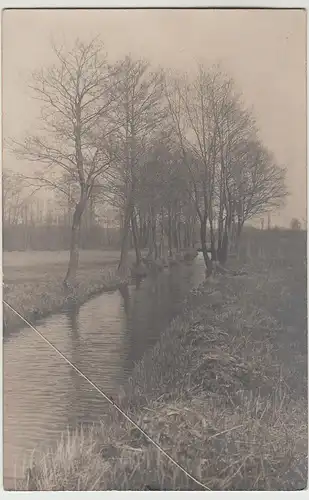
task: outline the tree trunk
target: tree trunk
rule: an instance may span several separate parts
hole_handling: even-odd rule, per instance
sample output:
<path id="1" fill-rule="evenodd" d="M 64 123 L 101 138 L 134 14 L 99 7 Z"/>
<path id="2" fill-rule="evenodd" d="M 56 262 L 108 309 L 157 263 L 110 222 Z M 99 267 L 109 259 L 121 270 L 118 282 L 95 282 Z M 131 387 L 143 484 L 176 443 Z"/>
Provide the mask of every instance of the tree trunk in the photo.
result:
<path id="1" fill-rule="evenodd" d="M 140 243 L 140 247 L 141 249 L 145 249 L 146 248 L 149 240 L 149 232 L 150 224 L 145 220 L 143 224 L 142 235 L 141 233 Z"/>
<path id="2" fill-rule="evenodd" d="M 228 257 L 229 247 L 229 236 L 231 228 L 232 221 L 232 217 L 231 213 L 227 213 L 224 226 L 222 239 L 220 247 L 220 251 L 218 251 L 218 258 L 221 265 L 224 265 L 226 262 Z"/>
<path id="3" fill-rule="evenodd" d="M 196 242 L 196 219 L 194 216 L 192 224 L 192 237 L 191 235 L 192 241 L 192 247 L 195 248 Z"/>
<path id="4" fill-rule="evenodd" d="M 230 231 L 229 240 L 229 244 L 230 250 L 233 254 L 234 253 L 237 251 L 237 246 L 236 235 L 237 229 L 235 221 L 235 217 L 234 214 L 233 214 Z"/>
<path id="5" fill-rule="evenodd" d="M 134 214 L 132 211 L 131 218 L 131 225 L 133 238 L 133 242 L 135 250 L 136 258 L 136 265 L 139 266 L 141 262 L 142 259 L 141 252 L 139 245 L 139 238 L 137 232 L 137 228 L 136 219 Z"/>
<path id="6" fill-rule="evenodd" d="M 181 223 L 182 222 L 178 221 L 177 226 L 177 234 L 178 248 L 181 249 Z"/>
<path id="7" fill-rule="evenodd" d="M 213 226 L 213 222 L 210 218 L 209 223 L 210 229 L 211 247 L 211 257 L 212 261 L 217 261 L 217 252 L 215 238 L 215 234 Z"/>
<path id="8" fill-rule="evenodd" d="M 140 214 L 139 217 L 140 222 L 139 239 L 139 247 L 142 249 L 144 249 L 146 245 L 147 239 L 148 226 L 146 221 L 144 217 L 142 218 Z"/>
<path id="9" fill-rule="evenodd" d="M 71 232 L 70 251 L 70 255 L 68 269 L 64 281 L 64 285 L 68 287 L 73 285 L 76 279 L 76 275 L 78 266 L 79 257 L 79 253 L 80 233 L 82 216 L 85 208 L 86 203 L 86 199 L 83 195 L 80 200 L 77 204 L 73 215 L 73 219 Z"/>
<path id="10" fill-rule="evenodd" d="M 169 253 L 169 257 L 172 257 L 172 223 L 171 210 L 169 207 L 168 212 L 168 241 Z"/>
<path id="11" fill-rule="evenodd" d="M 236 250 L 237 255 L 239 252 L 240 243 L 241 235 L 244 223 L 239 217 L 237 221 L 236 236 L 236 242 L 235 244 Z"/>
<path id="12" fill-rule="evenodd" d="M 186 221 L 186 226 L 185 224 L 186 230 L 186 240 L 187 248 L 190 248 L 191 246 L 191 226 L 190 219 Z"/>
<path id="13" fill-rule="evenodd" d="M 209 259 L 207 251 L 206 238 L 206 221 L 205 219 L 200 221 L 200 235 L 202 251 L 206 268 L 206 277 L 209 277 L 212 273 L 213 269 L 213 265 L 211 259 Z"/>
<path id="14" fill-rule="evenodd" d="M 160 243 L 160 257 L 164 258 L 165 257 L 164 252 L 165 252 L 164 237 L 164 211 L 162 206 L 161 211 L 161 226 Z"/>
<path id="15" fill-rule="evenodd" d="M 220 251 L 218 255 L 219 261 L 221 265 L 224 265 L 226 263 L 228 255 L 228 233 L 227 228 L 225 228 L 221 244 Z"/>
<path id="16" fill-rule="evenodd" d="M 177 214 L 175 214 L 173 222 L 173 233 L 174 245 L 176 249 L 177 253 L 180 249 L 180 242 L 178 236 L 178 225 Z"/>
<path id="17" fill-rule="evenodd" d="M 156 218 L 154 214 L 154 210 L 150 208 L 150 219 L 149 223 L 150 227 L 149 238 L 149 248 L 147 258 L 153 257 L 152 256 L 154 252 L 155 254 L 154 258 L 157 259 L 157 255 L 156 234 Z"/>
<path id="18" fill-rule="evenodd" d="M 124 217 L 123 224 L 121 247 L 121 254 L 119 263 L 118 268 L 118 272 L 122 280 L 126 280 L 128 275 L 128 255 L 130 240 L 129 241 L 130 235 L 130 222 L 131 216 L 133 209 L 131 205 L 129 204 L 125 211 Z"/>
<path id="19" fill-rule="evenodd" d="M 156 239 L 156 219 L 154 218 L 152 225 L 152 241 L 154 253 L 154 255 L 155 261 L 158 257 L 158 251 Z"/>
<path id="20" fill-rule="evenodd" d="M 179 245 L 178 241 L 177 232 L 175 225 L 174 224 L 173 231 L 173 238 L 174 246 L 177 252 L 179 251 Z"/>
<path id="21" fill-rule="evenodd" d="M 189 245 L 188 242 L 188 234 L 187 223 L 184 223 L 183 239 L 183 243 L 184 249 L 187 249 Z"/>
<path id="22" fill-rule="evenodd" d="M 194 224 L 194 220 L 193 217 L 191 217 L 189 218 L 188 229 L 188 247 L 190 247 L 194 248 L 193 233 Z"/>
<path id="23" fill-rule="evenodd" d="M 223 197 L 224 199 L 223 188 L 223 178 L 222 169 L 221 167 L 220 180 L 220 185 L 219 206 L 218 220 L 217 235 L 217 255 L 219 259 L 219 254 L 221 250 L 223 236 L 224 208 Z"/>

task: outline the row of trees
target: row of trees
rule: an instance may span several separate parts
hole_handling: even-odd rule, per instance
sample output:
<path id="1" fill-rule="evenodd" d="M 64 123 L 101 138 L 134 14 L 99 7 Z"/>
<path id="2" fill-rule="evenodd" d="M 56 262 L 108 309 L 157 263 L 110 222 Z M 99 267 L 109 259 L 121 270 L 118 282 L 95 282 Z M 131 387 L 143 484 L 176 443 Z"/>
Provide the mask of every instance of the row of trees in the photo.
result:
<path id="1" fill-rule="evenodd" d="M 3 238 L 4 250 L 65 250 L 69 248 L 70 231 L 74 209 L 74 195 L 66 197 L 62 192 L 56 192 L 54 197 L 45 190 L 40 194 L 29 188 L 27 180 L 6 168 L 3 173 Z M 80 244 L 81 248 L 119 248 L 123 219 L 118 209 L 97 202 L 95 190 L 90 197 L 84 213 L 81 225 Z M 187 246 L 187 229 L 183 222 L 179 222 L 174 234 L 174 245 L 177 250 L 182 246 Z M 144 230 L 141 234 L 140 246 L 144 247 L 147 243 L 148 226 L 144 221 L 143 225 Z M 133 245 L 132 229 L 130 230 L 130 249 Z M 161 249 L 159 245 L 155 254 L 157 257 Z M 194 227 L 190 227 L 190 234 L 194 235 Z M 196 241 L 196 237 L 191 237 L 192 241 Z"/>
<path id="2" fill-rule="evenodd" d="M 245 222 L 251 218 L 280 205 L 287 193 L 284 184 L 285 170 L 276 164 L 272 155 L 261 142 L 252 114 L 245 106 L 233 80 L 217 66 L 209 68 L 198 66 L 194 75 L 177 74 L 153 68 L 147 61 L 135 60 L 129 56 L 111 65 L 100 43 L 96 40 L 86 44 L 78 39 L 71 50 L 53 47 L 56 61 L 54 65 L 42 69 L 34 74 L 31 86 L 35 97 L 41 101 L 40 133 L 28 135 L 23 142 L 10 140 L 10 149 L 18 158 L 32 162 L 39 166 L 35 175 L 26 179 L 36 188 L 46 186 L 66 196 L 74 196 L 74 209 L 71 233 L 70 259 L 65 284 L 74 283 L 78 262 L 78 253 L 81 221 L 89 200 L 95 192 L 95 203 L 108 202 L 120 210 L 123 226 L 119 273 L 127 275 L 129 234 L 132 230 L 137 264 L 141 262 L 141 249 L 147 246 L 150 256 L 157 257 L 164 250 L 164 240 L 168 241 L 168 251 L 171 256 L 174 248 L 194 245 L 192 229 L 197 221 L 207 273 L 211 274 L 214 259 L 225 264 L 231 244 L 236 247 Z M 184 241 L 180 241 L 180 224 L 184 229 Z M 210 247 L 212 258 L 207 254 Z"/>

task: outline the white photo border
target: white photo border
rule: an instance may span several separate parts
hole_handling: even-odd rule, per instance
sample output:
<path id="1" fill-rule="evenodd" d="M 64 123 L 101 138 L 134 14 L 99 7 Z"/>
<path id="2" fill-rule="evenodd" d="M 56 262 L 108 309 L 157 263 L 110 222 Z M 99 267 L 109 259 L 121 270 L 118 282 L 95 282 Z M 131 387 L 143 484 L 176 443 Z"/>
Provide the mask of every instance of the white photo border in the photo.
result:
<path id="1" fill-rule="evenodd" d="M 77 8 L 81 9 L 126 8 L 227 8 L 231 9 L 235 8 L 298 9 L 309 9 L 309 0 L 237 0 L 214 0 L 210 1 L 200 0 L 121 0 L 52 0 L 0 0 L 1 18 L 3 23 L 3 10 L 8 9 L 36 9 Z M 98 499 L 110 500 L 120 498 L 134 499 L 138 494 L 138 498 L 149 498 L 150 493 L 153 498 L 163 497 L 169 500 L 188 498 L 188 492 L 183 491 L 157 492 L 140 492 L 130 491 L 126 492 L 114 491 L 90 492 L 12 492 L 3 490 L 3 477 L 0 477 L 0 494 L 3 499 L 15 498 L 17 499 L 25 497 L 30 500 L 35 500 L 39 496 L 43 500 L 63 498 L 67 500 L 84 499 Z M 279 500 L 286 497 L 303 498 L 307 494 L 307 490 L 302 491 L 279 492 L 266 492 L 262 491 L 250 492 L 189 492 L 197 499 L 207 498 L 207 500 L 218 500 L 228 498 L 235 500 L 242 498 L 260 498 Z M 1 469 L 3 464 L 3 372 L 1 369 L 1 433 L 0 437 L 2 444 L 0 455 L 0 463 Z M 1 221 L 0 241 L 1 263 L 2 265 L 2 222 Z M 2 190 L 0 190 L 0 212 L 2 221 Z M 308 64 L 308 52 L 309 46 L 307 37 L 307 66 Z M 1 342 L 1 361 L 3 361 L 3 351 Z M 3 312 L 1 307 L 0 314 L 1 326 Z M 2 119 L 0 131 L 2 147 Z M 0 296 L 2 304 L 2 287 L 0 287 Z M 307 202 L 307 221 L 309 214 L 309 208 Z M 307 149 L 309 135 L 307 125 Z M 307 98 L 307 120 L 309 107 Z M 307 197 L 308 195 L 308 174 L 307 176 Z M 2 118 L 2 98 L 0 108 Z M 307 96 L 309 89 L 307 77 Z M 2 171 L 2 154 L 1 156 L 1 173 Z M 308 15 L 307 17 L 307 33 L 308 31 Z M 307 260 L 309 254 L 307 246 Z M 2 36 L 1 38 L 1 50 L 2 48 Z M 1 70 L 2 68 L 2 56 L 1 58 Z"/>

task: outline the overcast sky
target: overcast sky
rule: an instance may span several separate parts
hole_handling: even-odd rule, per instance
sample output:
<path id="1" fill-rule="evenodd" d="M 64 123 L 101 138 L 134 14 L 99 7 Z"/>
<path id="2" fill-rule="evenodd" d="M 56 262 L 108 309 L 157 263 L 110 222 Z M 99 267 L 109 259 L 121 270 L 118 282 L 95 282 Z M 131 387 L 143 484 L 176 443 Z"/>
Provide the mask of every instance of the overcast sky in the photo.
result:
<path id="1" fill-rule="evenodd" d="M 14 10 L 5 12 L 3 22 L 3 128 L 4 136 L 19 137 L 29 131 L 38 113 L 38 103 L 32 100 L 27 89 L 27 82 L 32 71 L 53 61 L 51 41 L 69 43 L 77 37 L 88 41 L 99 33 L 111 58 L 119 58 L 129 52 L 134 56 L 147 58 L 155 64 L 190 71 L 197 61 L 209 63 L 219 60 L 235 79 L 249 106 L 253 106 L 262 137 L 267 146 L 274 152 L 278 162 L 287 166 L 288 170 L 287 184 L 291 194 L 286 208 L 273 221 L 280 224 L 288 225 L 292 216 L 305 217 L 306 211 L 306 75 L 305 71 L 306 53 L 306 11 L 296 10 L 101 10 Z M 16 163 L 4 155 L 4 166 L 17 169 Z"/>

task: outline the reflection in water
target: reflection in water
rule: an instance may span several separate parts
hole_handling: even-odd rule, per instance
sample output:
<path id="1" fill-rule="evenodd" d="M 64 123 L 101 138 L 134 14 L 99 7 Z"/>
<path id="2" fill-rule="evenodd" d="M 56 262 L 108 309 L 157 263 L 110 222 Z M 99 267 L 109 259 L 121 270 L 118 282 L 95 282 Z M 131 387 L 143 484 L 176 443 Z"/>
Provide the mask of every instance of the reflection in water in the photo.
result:
<path id="1" fill-rule="evenodd" d="M 27 328 L 21 331 L 20 335 L 11 337 L 5 340 L 4 347 L 4 475 L 14 476 L 15 464 L 19 474 L 25 450 L 31 450 L 37 447 L 40 443 L 51 444 L 59 434 L 57 422 L 64 421 L 70 410 L 70 397 L 74 392 L 69 365 L 59 360 L 58 354 L 51 350 L 47 344 L 31 330 Z M 48 330 L 43 324 L 39 327 L 43 334 L 48 336 L 50 340 L 54 341 L 54 332 L 62 331 L 58 339 L 57 346 L 63 353 L 68 354 L 71 340 L 64 323 L 51 317 L 48 324 Z"/>
<path id="2" fill-rule="evenodd" d="M 130 299 L 129 286 L 127 285 L 121 285 L 119 288 L 119 293 L 120 293 L 123 300 L 123 301 L 124 310 L 127 317 L 129 315 L 130 305 Z M 138 286 L 136 283 L 136 285 L 137 290 L 140 285 L 140 282 Z"/>
<path id="3" fill-rule="evenodd" d="M 120 385 L 126 381 L 134 363 L 141 358 L 144 352 L 156 342 L 160 333 L 180 311 L 182 302 L 189 289 L 201 282 L 204 276 L 204 263 L 197 258 L 194 264 L 163 272 L 154 277 L 149 277 L 134 286 L 123 287 L 118 291 L 103 294 L 92 299 L 80 307 L 42 320 L 38 325 L 40 331 L 89 378 L 111 396 L 116 395 Z M 107 402 L 31 329 L 26 328 L 18 333 L 8 336 L 4 341 L 4 476 L 8 479 L 16 474 L 20 477 L 22 460 L 29 459 L 29 453 L 35 448 L 41 449 L 52 446 L 67 427 L 75 428 L 81 424 L 90 424 L 103 418 Z M 6 487 L 11 483 L 6 480 Z"/>

